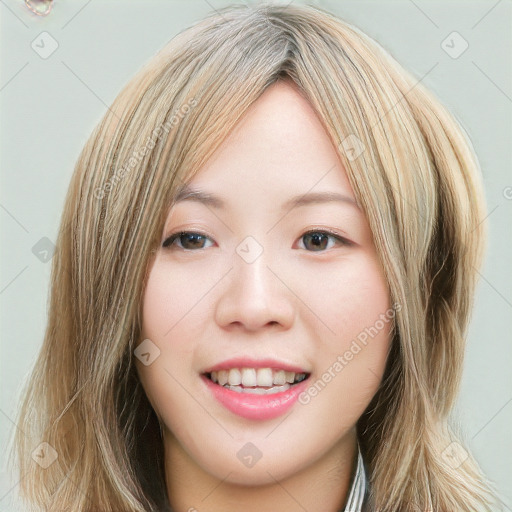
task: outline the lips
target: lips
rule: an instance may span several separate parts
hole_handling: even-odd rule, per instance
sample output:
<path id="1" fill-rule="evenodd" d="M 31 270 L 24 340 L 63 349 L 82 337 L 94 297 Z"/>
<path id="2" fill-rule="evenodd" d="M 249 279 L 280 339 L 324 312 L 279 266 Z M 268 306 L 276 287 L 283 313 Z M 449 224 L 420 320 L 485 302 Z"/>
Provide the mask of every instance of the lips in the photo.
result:
<path id="1" fill-rule="evenodd" d="M 238 358 L 225 361 L 209 368 L 201 374 L 201 378 L 216 400 L 233 413 L 246 418 L 262 420 L 273 418 L 285 413 L 297 400 L 300 394 L 307 385 L 306 381 L 311 373 L 300 366 L 286 362 L 268 359 L 262 360 L 254 360 L 246 358 Z"/>

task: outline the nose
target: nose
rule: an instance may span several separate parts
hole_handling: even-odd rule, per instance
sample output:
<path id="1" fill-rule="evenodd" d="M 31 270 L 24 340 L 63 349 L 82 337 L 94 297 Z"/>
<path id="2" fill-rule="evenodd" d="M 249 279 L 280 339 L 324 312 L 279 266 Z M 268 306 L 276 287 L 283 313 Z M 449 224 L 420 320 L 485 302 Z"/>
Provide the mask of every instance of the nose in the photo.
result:
<path id="1" fill-rule="evenodd" d="M 295 313 L 295 297 L 286 284 L 286 280 L 277 269 L 276 260 L 272 261 L 265 251 L 254 261 L 249 264 L 236 254 L 234 256 L 232 270 L 228 273 L 226 281 L 215 307 L 215 318 L 218 325 L 222 327 L 231 329 L 235 327 L 246 331 L 255 331 L 265 328 L 275 328 L 288 329 L 293 325 Z"/>

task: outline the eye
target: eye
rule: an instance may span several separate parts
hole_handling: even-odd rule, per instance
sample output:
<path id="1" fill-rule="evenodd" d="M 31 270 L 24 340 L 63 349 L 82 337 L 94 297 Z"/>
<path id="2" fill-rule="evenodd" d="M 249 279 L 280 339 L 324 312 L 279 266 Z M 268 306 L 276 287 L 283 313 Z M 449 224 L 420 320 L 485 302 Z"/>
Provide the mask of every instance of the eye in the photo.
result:
<path id="1" fill-rule="evenodd" d="M 171 235 L 163 242 L 162 246 L 165 248 L 171 248 L 175 241 L 181 242 L 181 245 L 178 245 L 178 248 L 185 250 L 190 250 L 201 249 L 205 248 L 203 243 L 205 239 L 209 239 L 207 236 L 200 233 L 194 232 L 181 231 Z"/>
<path id="2" fill-rule="evenodd" d="M 307 250 L 307 244 L 314 249 L 308 252 L 323 252 L 328 244 L 329 238 L 335 240 L 334 244 L 329 247 L 330 248 L 338 242 L 338 244 L 348 246 L 352 243 L 340 236 L 335 233 L 323 230 L 316 230 L 314 231 L 310 231 L 306 233 L 301 236 L 300 240 L 304 240 L 304 245 Z"/>
<path id="3" fill-rule="evenodd" d="M 304 241 L 304 248 L 309 252 L 324 252 L 325 248 L 331 248 L 337 243 L 343 246 L 350 246 L 351 242 L 335 233 L 324 230 L 315 230 L 304 233 L 299 239 Z M 211 240 L 208 236 L 197 232 L 181 231 L 171 235 L 163 242 L 162 247 L 167 248 L 176 248 L 191 252 L 197 250 L 204 249 L 208 247 L 204 245 L 206 240 Z M 328 247 L 329 239 L 334 240 L 334 243 Z M 312 250 L 308 251 L 308 245 Z"/>

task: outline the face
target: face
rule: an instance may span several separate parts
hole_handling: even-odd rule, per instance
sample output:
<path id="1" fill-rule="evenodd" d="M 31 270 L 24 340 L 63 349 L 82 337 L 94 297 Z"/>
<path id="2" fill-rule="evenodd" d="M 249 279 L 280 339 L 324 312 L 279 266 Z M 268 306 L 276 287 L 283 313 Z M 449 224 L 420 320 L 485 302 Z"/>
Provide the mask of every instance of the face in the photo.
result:
<path id="1" fill-rule="evenodd" d="M 356 423 L 378 389 L 388 353 L 393 314 L 388 288 L 365 216 L 358 205 L 337 152 L 307 101 L 288 83 L 276 83 L 258 99 L 206 166 L 188 183 L 189 191 L 169 211 L 162 235 L 162 243 L 151 264 L 144 296 L 142 341 L 149 356 L 136 362 L 141 382 L 163 426 L 166 455 L 199 473 L 241 484 L 258 485 L 285 478 L 314 465 L 354 438 Z"/>

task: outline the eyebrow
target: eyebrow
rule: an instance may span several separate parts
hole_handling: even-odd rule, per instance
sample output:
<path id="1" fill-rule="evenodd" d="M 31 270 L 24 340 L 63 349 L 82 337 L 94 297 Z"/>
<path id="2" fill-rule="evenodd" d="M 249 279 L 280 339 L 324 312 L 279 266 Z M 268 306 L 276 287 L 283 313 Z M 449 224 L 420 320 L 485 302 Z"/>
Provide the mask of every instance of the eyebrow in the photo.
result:
<path id="1" fill-rule="evenodd" d="M 289 199 L 282 204 L 282 210 L 289 210 L 293 208 L 314 204 L 329 202 L 340 202 L 354 206 L 358 209 L 360 209 L 356 201 L 349 196 L 333 192 L 311 192 L 294 196 Z M 174 204 L 185 201 L 196 201 L 216 209 L 223 209 L 226 205 L 224 201 L 219 197 L 209 193 L 193 188 L 188 185 L 184 185 L 179 190 L 174 200 Z"/>

